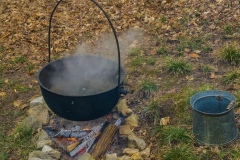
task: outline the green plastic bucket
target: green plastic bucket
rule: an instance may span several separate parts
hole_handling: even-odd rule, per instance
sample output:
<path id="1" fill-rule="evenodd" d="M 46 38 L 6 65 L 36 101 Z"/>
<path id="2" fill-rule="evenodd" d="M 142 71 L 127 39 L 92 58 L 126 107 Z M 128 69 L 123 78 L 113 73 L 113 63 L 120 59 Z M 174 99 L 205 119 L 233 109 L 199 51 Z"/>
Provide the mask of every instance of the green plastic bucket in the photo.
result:
<path id="1" fill-rule="evenodd" d="M 232 142 L 237 139 L 238 135 L 238 130 L 236 124 L 234 113 L 234 109 L 236 102 L 236 98 L 231 94 L 225 91 L 210 90 L 212 91 L 208 91 L 200 92 L 192 96 L 190 100 L 190 103 L 193 109 L 193 133 L 196 139 L 200 144 L 205 145 L 226 145 Z"/>

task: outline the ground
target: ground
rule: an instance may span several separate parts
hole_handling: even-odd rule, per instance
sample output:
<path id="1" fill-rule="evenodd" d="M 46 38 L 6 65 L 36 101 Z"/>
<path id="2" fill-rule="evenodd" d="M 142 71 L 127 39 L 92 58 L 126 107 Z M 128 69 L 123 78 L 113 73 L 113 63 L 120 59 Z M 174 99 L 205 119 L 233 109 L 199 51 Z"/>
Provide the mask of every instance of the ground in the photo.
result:
<path id="1" fill-rule="evenodd" d="M 179 157 L 183 159 L 239 159 L 239 140 L 229 146 L 221 147 L 203 147 L 198 145 L 191 135 L 192 122 L 191 111 L 189 100 L 191 96 L 199 91 L 213 89 L 230 91 L 239 101 L 240 97 L 239 71 L 240 53 L 239 48 L 240 28 L 240 5 L 238 0 L 214 0 L 210 1 L 198 0 L 182 0 L 176 1 L 168 0 L 164 1 L 156 0 L 123 0 L 119 1 L 98 1 L 108 14 L 119 37 L 120 41 L 122 64 L 126 72 L 124 84 L 129 93 L 125 97 L 130 108 L 141 117 L 139 126 L 135 131 L 152 146 L 152 159 L 175 159 Z M 0 131 L 1 159 L 27 159 L 28 154 L 33 147 L 29 147 L 30 140 L 21 136 L 16 138 L 14 129 L 24 117 L 30 100 L 34 97 L 40 96 L 41 94 L 37 80 L 38 71 L 48 63 L 48 48 L 47 41 L 49 18 L 51 12 L 56 2 L 47 0 L 21 0 L 15 1 L 1 0 L 0 5 L 1 19 L 0 28 L 0 100 L 1 123 Z M 54 14 L 51 33 L 51 60 L 55 60 L 73 53 L 74 51 L 85 51 L 94 53 L 103 50 L 107 55 L 115 57 L 110 46 L 114 45 L 114 41 L 107 41 L 112 33 L 106 19 L 99 9 L 90 1 L 77 0 L 63 1 Z M 165 117 L 170 117 L 170 123 L 166 126 L 160 126 L 160 120 Z M 239 114 L 237 107 L 235 115 Z M 166 138 L 172 136 L 173 140 Z M 175 138 L 172 133 L 176 133 Z M 76 48 L 81 45 L 78 50 Z"/>

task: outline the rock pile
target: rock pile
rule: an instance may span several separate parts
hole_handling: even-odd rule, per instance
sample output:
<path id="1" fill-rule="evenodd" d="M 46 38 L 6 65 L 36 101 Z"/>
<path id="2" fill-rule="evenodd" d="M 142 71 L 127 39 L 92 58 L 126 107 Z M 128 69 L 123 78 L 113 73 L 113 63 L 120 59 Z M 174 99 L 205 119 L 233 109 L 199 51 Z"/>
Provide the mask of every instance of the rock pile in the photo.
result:
<path id="1" fill-rule="evenodd" d="M 37 134 L 32 138 L 32 142 L 36 145 L 37 150 L 30 152 L 28 160 L 39 160 L 43 159 L 52 160 L 61 159 L 61 152 L 56 149 L 57 147 L 53 142 L 45 130 L 41 128 L 49 123 L 49 112 L 52 112 L 47 106 L 42 97 L 38 97 L 30 102 L 30 108 L 27 112 L 28 116 L 20 123 L 25 127 L 32 128 L 30 129 Z M 132 111 L 127 105 L 126 99 L 121 99 L 116 107 L 119 114 L 124 115 L 125 119 L 123 123 L 119 128 L 119 136 L 121 140 L 126 141 L 126 148 L 123 149 L 121 156 L 117 155 L 117 153 L 106 154 L 104 158 L 106 160 L 147 160 L 150 155 L 150 149 L 147 145 L 143 139 L 135 135 L 133 131 L 135 127 L 138 127 L 138 116 L 132 112 Z M 89 153 L 86 153 L 77 159 L 80 160 L 95 160 Z"/>

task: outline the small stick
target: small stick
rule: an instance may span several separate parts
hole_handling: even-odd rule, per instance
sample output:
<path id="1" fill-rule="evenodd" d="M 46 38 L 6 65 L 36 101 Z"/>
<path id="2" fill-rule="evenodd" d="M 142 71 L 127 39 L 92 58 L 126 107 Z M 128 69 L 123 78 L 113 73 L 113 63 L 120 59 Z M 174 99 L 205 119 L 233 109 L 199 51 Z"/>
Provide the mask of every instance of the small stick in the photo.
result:
<path id="1" fill-rule="evenodd" d="M 228 110 L 234 105 L 234 101 L 232 100 L 227 107 L 226 110 Z"/>

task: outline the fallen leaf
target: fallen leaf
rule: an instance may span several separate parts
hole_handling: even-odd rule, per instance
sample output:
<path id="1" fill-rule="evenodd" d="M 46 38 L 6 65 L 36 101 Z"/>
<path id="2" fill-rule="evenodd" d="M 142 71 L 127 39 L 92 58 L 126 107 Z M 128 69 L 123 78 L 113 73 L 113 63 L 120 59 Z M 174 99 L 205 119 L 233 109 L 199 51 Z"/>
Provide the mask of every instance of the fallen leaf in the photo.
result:
<path id="1" fill-rule="evenodd" d="M 36 71 L 33 69 L 30 70 L 28 70 L 28 74 L 31 75 Z"/>
<path id="2" fill-rule="evenodd" d="M 151 149 L 153 145 L 151 141 L 150 144 L 146 147 L 149 148 Z"/>
<path id="3" fill-rule="evenodd" d="M 236 115 L 240 115 L 240 108 L 236 108 L 234 112 L 235 112 Z"/>
<path id="4" fill-rule="evenodd" d="M 156 49 L 152 49 L 150 52 L 151 55 L 156 55 L 157 54 Z"/>
<path id="5" fill-rule="evenodd" d="M 194 77 L 192 76 L 186 76 L 186 78 L 189 82 L 190 81 L 194 80 Z"/>
<path id="6" fill-rule="evenodd" d="M 204 148 L 201 146 L 199 147 L 197 147 L 196 150 L 198 152 L 202 152 Z"/>
<path id="7" fill-rule="evenodd" d="M 185 48 L 184 51 L 188 53 L 189 51 L 190 53 L 190 49 L 189 48 Z"/>
<path id="8" fill-rule="evenodd" d="M 16 100 L 17 101 L 14 101 L 13 105 L 15 106 L 13 107 L 18 107 L 24 102 L 20 100 Z"/>
<path id="9" fill-rule="evenodd" d="M 210 74 L 209 78 L 213 79 L 217 78 L 216 77 L 215 73 L 211 73 L 211 76 Z"/>
<path id="10" fill-rule="evenodd" d="M 0 95 L 1 97 L 5 97 L 6 96 L 6 92 L 1 92 Z"/>
<path id="11" fill-rule="evenodd" d="M 11 129 L 7 131 L 7 135 L 11 135 L 13 133 L 13 129 Z"/>
<path id="12" fill-rule="evenodd" d="M 163 117 L 165 118 L 161 118 L 160 123 L 161 127 L 162 126 L 169 124 L 170 120 L 170 117 Z"/>
<path id="13" fill-rule="evenodd" d="M 198 26 L 198 24 L 193 20 L 192 19 L 192 23 L 194 26 Z"/>
<path id="14" fill-rule="evenodd" d="M 20 105 L 20 107 L 18 108 L 22 109 L 26 108 L 28 105 L 29 107 L 29 105 L 25 103 L 26 104 Z"/>
<path id="15" fill-rule="evenodd" d="M 208 27 L 213 30 L 214 29 L 217 27 L 213 24 Z"/>
<path id="16" fill-rule="evenodd" d="M 193 51 L 197 54 L 201 53 L 201 50 L 195 50 Z"/>
<path id="17" fill-rule="evenodd" d="M 198 54 L 194 53 L 190 53 L 189 56 L 191 58 L 193 58 L 197 60 L 198 62 L 198 58 L 200 57 Z"/>
<path id="18" fill-rule="evenodd" d="M 219 154 L 217 153 L 220 153 L 220 151 L 218 147 L 216 146 L 211 148 L 211 152 Z"/>
<path id="19" fill-rule="evenodd" d="M 166 94 L 176 93 L 176 89 L 174 88 L 166 92 Z"/>
<path id="20" fill-rule="evenodd" d="M 205 149 L 203 150 L 202 150 L 205 155 L 207 152 L 207 150 Z"/>
<path id="21" fill-rule="evenodd" d="M 150 157 L 150 159 L 155 159 L 155 155 L 151 154 Z"/>
<path id="22" fill-rule="evenodd" d="M 117 29 L 121 30 L 123 28 L 121 26 L 117 26 Z"/>
<path id="23" fill-rule="evenodd" d="M 32 82 L 37 84 L 39 82 L 36 80 L 32 80 Z"/>

